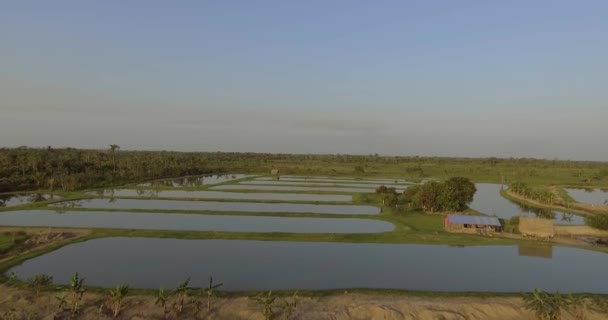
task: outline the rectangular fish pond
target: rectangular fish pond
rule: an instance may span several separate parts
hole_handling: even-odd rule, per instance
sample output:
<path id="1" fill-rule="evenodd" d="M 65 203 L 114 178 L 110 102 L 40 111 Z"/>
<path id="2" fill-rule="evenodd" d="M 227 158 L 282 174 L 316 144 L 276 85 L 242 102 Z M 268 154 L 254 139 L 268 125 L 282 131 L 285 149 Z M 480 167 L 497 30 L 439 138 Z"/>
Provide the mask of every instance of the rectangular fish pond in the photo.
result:
<path id="1" fill-rule="evenodd" d="M 203 199 L 217 199 L 240 200 L 288 201 L 328 202 L 352 202 L 352 195 L 346 195 L 312 194 L 283 193 L 261 193 L 245 192 L 241 193 L 237 192 L 205 191 L 164 190 L 140 189 L 108 189 L 95 192 L 89 192 L 86 194 L 104 197 L 133 197 L 152 198 L 156 197 L 161 198 Z"/>
<path id="2" fill-rule="evenodd" d="M 219 184 L 235 180 L 253 177 L 252 175 L 238 174 L 216 174 L 214 175 L 188 176 L 170 179 L 166 179 L 156 180 L 148 182 L 138 184 L 138 186 L 147 186 L 145 187 L 154 186 L 179 187 L 193 187 L 205 185 Z"/>
<path id="3" fill-rule="evenodd" d="M 362 215 L 376 215 L 380 213 L 380 208 L 372 206 L 358 205 L 333 205 L 311 204 L 277 203 L 230 202 L 196 201 L 160 200 L 120 199 L 85 199 L 87 200 L 68 201 L 59 203 L 52 205 L 53 207 L 66 208 L 107 209 L 118 209 L 129 210 L 133 209 L 150 210 L 173 210 L 196 211 L 242 212 L 293 213 L 341 214 Z"/>
<path id="4" fill-rule="evenodd" d="M 22 211 L 0 212 L 0 226 L 57 227 L 131 229 L 154 230 L 189 231 L 248 232 L 316 233 L 376 233 L 394 231 L 394 224 L 380 220 L 347 218 L 309 218 L 287 217 L 248 216 L 157 213 L 85 211 L 73 211 L 26 210 Z"/>
<path id="5" fill-rule="evenodd" d="M 220 289 L 235 291 L 300 289 L 298 290 L 314 290 L 361 288 L 423 290 L 451 292 L 528 292 L 538 288 L 546 291 L 568 293 L 608 293 L 608 280 L 605 276 L 608 254 L 566 247 L 547 247 L 551 252 L 550 256 L 532 256 L 515 246 L 489 246 L 455 247 L 440 245 L 328 243 L 322 242 L 283 242 L 236 240 L 189 240 L 117 237 L 98 239 L 68 245 L 57 250 L 26 261 L 7 272 L 16 272 L 21 279 L 27 279 L 37 274 L 44 273 L 51 275 L 57 283 L 67 284 L 75 271 L 85 278 L 88 285 L 109 287 L 124 283 L 136 288 L 171 288 L 184 279 L 191 276 L 193 287 L 205 287 L 210 276 L 225 285 Z"/>
<path id="6" fill-rule="evenodd" d="M 358 188 L 336 187 L 316 187 L 294 186 L 282 186 L 254 185 L 237 184 L 233 185 L 221 185 L 210 188 L 213 190 L 242 190 L 265 191 L 297 191 L 330 192 L 364 193 L 375 193 L 377 189 L 373 188 Z M 396 192 L 403 192 L 404 189 L 397 189 Z"/>

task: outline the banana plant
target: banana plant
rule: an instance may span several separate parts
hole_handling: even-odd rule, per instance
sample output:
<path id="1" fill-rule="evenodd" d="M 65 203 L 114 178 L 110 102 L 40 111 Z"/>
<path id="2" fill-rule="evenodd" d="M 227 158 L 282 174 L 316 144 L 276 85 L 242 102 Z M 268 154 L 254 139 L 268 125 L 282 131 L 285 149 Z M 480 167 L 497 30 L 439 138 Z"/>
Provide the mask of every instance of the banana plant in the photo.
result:
<path id="1" fill-rule="evenodd" d="M 163 308 L 163 311 L 164 319 L 168 319 L 168 316 L 170 311 L 168 307 L 168 301 L 169 297 L 168 295 L 162 287 L 158 292 L 156 296 L 156 298 L 155 305 L 159 306 Z"/>
<path id="2" fill-rule="evenodd" d="M 291 301 L 285 300 L 283 300 L 283 319 L 285 320 L 289 320 L 293 314 L 294 314 L 297 307 L 298 297 L 298 292 L 296 291 L 293 296 L 292 295 Z"/>
<path id="3" fill-rule="evenodd" d="M 84 284 L 85 278 L 80 278 L 78 273 L 75 273 L 71 278 L 69 287 L 71 295 L 71 312 L 74 316 L 78 311 L 79 305 L 82 300 L 85 291 Z"/>
<path id="4" fill-rule="evenodd" d="M 64 311 L 66 308 L 68 304 L 67 300 L 67 296 L 66 293 L 62 293 L 64 294 L 60 296 L 56 296 L 55 299 L 57 300 L 58 304 L 58 308 L 60 312 Z"/>
<path id="5" fill-rule="evenodd" d="M 268 293 L 259 297 L 255 297 L 254 300 L 256 300 L 259 304 L 263 306 L 263 315 L 265 319 L 265 320 L 269 320 L 273 317 L 274 313 L 273 308 L 272 310 L 272 305 L 275 301 L 276 299 L 277 298 L 272 296 L 272 292 L 271 289 Z"/>
<path id="6" fill-rule="evenodd" d="M 214 286 L 213 282 L 213 278 L 211 277 L 210 276 L 209 283 L 209 284 L 207 288 L 205 288 L 205 292 L 207 296 L 207 312 L 209 313 L 211 310 L 211 301 L 212 297 L 216 295 L 216 291 L 219 287 L 223 286 L 223 283 L 215 284 Z"/>
<path id="7" fill-rule="evenodd" d="M 113 304 L 112 308 L 113 313 L 113 317 L 116 318 L 120 313 L 122 306 L 123 299 L 126 297 L 129 291 L 129 286 L 124 284 L 117 286 L 109 291 L 110 297 L 110 299 Z"/>
<path id="8" fill-rule="evenodd" d="M 182 312 L 188 296 L 188 286 L 190 282 L 190 278 L 187 278 L 186 280 L 178 284 L 176 288 L 174 289 L 173 294 L 175 297 L 174 307 L 177 314 L 179 314 Z"/>

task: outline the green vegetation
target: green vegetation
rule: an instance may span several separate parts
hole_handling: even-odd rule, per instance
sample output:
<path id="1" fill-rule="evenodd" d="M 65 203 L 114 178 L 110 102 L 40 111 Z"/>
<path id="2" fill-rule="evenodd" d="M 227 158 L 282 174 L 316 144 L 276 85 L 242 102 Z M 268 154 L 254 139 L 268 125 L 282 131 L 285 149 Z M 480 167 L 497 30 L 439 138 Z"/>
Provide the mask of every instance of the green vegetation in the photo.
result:
<path id="1" fill-rule="evenodd" d="M 589 216 L 585 217 L 585 220 L 586 224 L 594 228 L 602 230 L 608 230 L 608 215 L 595 215 L 593 216 Z"/>
<path id="2" fill-rule="evenodd" d="M 467 205 L 473 201 L 473 197 L 476 191 L 476 187 L 468 178 L 458 177 L 453 177 L 442 183 L 431 181 L 424 184 L 408 188 L 407 193 L 405 196 L 412 199 L 414 205 L 427 211 L 435 212 L 440 211 L 463 211 L 467 209 Z"/>
<path id="3" fill-rule="evenodd" d="M 216 290 L 222 286 L 224 285 L 222 283 L 216 284 L 213 283 L 213 277 L 210 277 L 208 287 L 205 288 L 204 291 L 207 296 L 207 312 L 210 313 L 211 311 L 211 300 L 216 294 Z"/>
<path id="4" fill-rule="evenodd" d="M 36 293 L 36 296 L 39 296 L 40 291 L 47 289 L 51 286 L 53 281 L 53 277 L 46 274 L 39 274 L 34 276 L 28 280 L 28 286 L 33 289 Z"/>
<path id="5" fill-rule="evenodd" d="M 269 320 L 273 317 L 274 313 L 272 306 L 274 303 L 277 297 L 272 295 L 272 291 L 268 291 L 268 293 L 267 294 L 263 294 L 258 297 L 254 297 L 253 299 L 257 302 L 263 307 L 263 311 L 262 313 L 265 319 L 265 320 Z"/>
<path id="6" fill-rule="evenodd" d="M 562 319 L 564 313 L 569 313 L 575 319 L 586 319 L 587 309 L 594 308 L 601 311 L 606 301 L 602 299 L 594 299 L 590 302 L 586 296 L 582 295 L 563 295 L 558 292 L 553 294 L 537 289 L 532 293 L 523 295 L 523 298 L 527 309 L 535 313 L 538 320 L 558 320 Z"/>
<path id="7" fill-rule="evenodd" d="M 251 173 L 266 173 L 272 168 L 277 168 L 283 174 L 370 177 L 404 177 L 415 179 L 432 177 L 443 180 L 453 176 L 465 177 L 478 182 L 502 182 L 521 181 L 532 185 L 555 184 L 578 186 L 608 186 L 608 163 L 527 159 L 410 157 L 376 156 L 269 154 L 245 153 L 207 153 L 123 151 L 116 145 L 110 145 L 107 150 L 57 149 L 50 148 L 36 149 L 23 147 L 14 149 L 0 148 L 0 192 L 47 189 L 67 191 L 109 186 L 180 176 L 228 172 Z"/>
<path id="8" fill-rule="evenodd" d="M 112 314 L 114 318 L 118 317 L 122 309 L 122 304 L 124 299 L 127 295 L 129 291 L 129 286 L 124 284 L 117 286 L 109 291 L 109 297 L 108 303 L 111 307 Z"/>

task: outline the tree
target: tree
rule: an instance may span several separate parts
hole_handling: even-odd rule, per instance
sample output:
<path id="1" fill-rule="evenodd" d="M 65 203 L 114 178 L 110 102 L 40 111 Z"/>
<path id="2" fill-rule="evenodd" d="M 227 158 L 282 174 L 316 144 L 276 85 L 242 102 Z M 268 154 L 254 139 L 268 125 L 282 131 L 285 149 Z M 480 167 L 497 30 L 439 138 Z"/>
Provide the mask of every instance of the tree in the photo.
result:
<path id="1" fill-rule="evenodd" d="M 120 148 L 121 147 L 115 144 L 111 144 L 109 149 L 112 155 L 113 173 L 116 174 L 116 168 L 117 162 L 116 157 L 117 152 Z"/>
<path id="2" fill-rule="evenodd" d="M 441 209 L 441 196 L 444 191 L 444 185 L 438 182 L 432 181 L 427 183 L 420 186 L 414 198 L 414 204 L 426 211 L 436 212 Z"/>
<path id="3" fill-rule="evenodd" d="M 448 210 L 461 211 L 466 209 L 469 203 L 471 203 L 477 190 L 474 183 L 471 182 L 468 178 L 460 177 L 454 177 L 447 180 L 444 184 L 441 197 L 441 204 L 442 210 L 446 211 Z"/>

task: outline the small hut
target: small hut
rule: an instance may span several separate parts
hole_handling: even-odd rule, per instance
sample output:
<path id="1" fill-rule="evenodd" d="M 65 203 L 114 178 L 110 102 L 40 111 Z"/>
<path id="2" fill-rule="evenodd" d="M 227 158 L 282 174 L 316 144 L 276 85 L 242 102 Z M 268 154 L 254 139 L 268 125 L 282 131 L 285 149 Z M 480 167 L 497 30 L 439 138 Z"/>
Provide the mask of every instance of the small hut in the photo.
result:
<path id="1" fill-rule="evenodd" d="M 272 169 L 271 171 L 271 175 L 274 176 L 278 176 L 280 172 L 279 169 Z"/>
<path id="2" fill-rule="evenodd" d="M 545 238 L 551 238 L 555 235 L 554 226 L 553 220 L 548 219 L 538 218 L 520 217 L 519 226 L 519 230 L 521 234 L 528 237 Z"/>
<path id="3" fill-rule="evenodd" d="M 502 226 L 498 218 L 494 217 L 480 216 L 472 216 L 451 214 L 446 217 L 444 222 L 446 230 L 452 232 L 475 233 L 498 232 L 502 231 Z"/>

